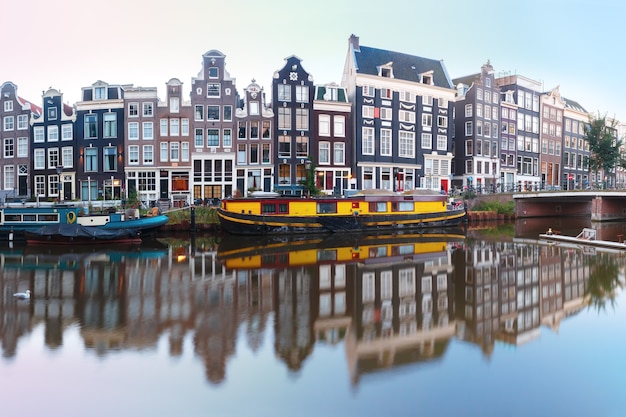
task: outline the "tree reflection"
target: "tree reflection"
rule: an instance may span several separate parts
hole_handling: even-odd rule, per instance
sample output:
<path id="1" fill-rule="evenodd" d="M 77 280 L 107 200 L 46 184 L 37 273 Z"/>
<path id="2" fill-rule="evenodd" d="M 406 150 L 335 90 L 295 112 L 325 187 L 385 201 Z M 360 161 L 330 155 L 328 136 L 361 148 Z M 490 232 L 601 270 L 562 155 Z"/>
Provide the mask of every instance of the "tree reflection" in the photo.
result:
<path id="1" fill-rule="evenodd" d="M 587 263 L 589 267 L 589 278 L 585 294 L 590 300 L 590 307 L 594 307 L 598 311 L 604 311 L 608 305 L 615 309 L 615 304 L 616 290 L 622 287 L 619 277 L 620 266 L 617 261 L 614 255 L 607 253 L 598 253 L 593 256 L 587 257 Z"/>

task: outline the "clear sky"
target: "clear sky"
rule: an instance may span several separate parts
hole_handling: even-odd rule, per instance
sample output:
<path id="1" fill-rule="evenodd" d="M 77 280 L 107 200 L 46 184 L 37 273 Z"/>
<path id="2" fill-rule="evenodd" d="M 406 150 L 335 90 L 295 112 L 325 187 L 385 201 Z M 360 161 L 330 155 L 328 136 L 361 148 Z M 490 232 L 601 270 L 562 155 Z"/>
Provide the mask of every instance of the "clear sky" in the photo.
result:
<path id="1" fill-rule="evenodd" d="M 542 82 L 546 91 L 558 85 L 564 97 L 577 101 L 589 111 L 626 121 L 626 104 L 618 87 L 619 75 L 624 72 L 626 57 L 624 52 L 626 4 L 623 0 L 527 0 L 520 1 L 484 0 L 317 0 L 313 1 L 281 0 L 189 0 L 163 1 L 108 0 L 102 3 L 80 0 L 0 0 L 0 83 L 11 81 L 17 85 L 20 96 L 41 106 L 41 93 L 51 87 L 61 91 L 65 102 L 72 104 L 79 99 L 81 89 L 100 80 L 113 84 L 131 84 L 144 87 L 157 87 L 160 98 L 164 99 L 165 83 L 172 78 L 180 78 L 188 94 L 192 78 L 201 70 L 202 54 L 215 48 L 226 55 L 226 70 L 235 78 L 240 94 L 253 78 L 265 89 L 269 100 L 272 74 L 283 67 L 285 58 L 296 55 L 317 84 L 340 82 L 351 33 L 359 36 L 361 45 L 391 50 L 433 59 L 443 59 L 451 78 L 477 73 L 488 59 L 496 71 L 517 74 Z"/>

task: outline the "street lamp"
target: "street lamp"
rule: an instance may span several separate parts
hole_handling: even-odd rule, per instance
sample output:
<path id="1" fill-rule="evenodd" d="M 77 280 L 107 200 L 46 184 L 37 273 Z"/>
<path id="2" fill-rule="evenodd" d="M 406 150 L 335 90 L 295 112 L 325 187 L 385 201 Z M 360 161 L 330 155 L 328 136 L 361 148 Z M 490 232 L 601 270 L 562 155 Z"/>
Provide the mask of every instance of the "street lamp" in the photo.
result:
<path id="1" fill-rule="evenodd" d="M 305 168 L 305 176 L 306 180 L 305 184 L 307 197 L 310 197 L 311 189 L 311 184 L 314 180 L 312 173 L 310 171 L 312 165 L 311 160 L 307 158 L 304 162 Z"/>
<path id="2" fill-rule="evenodd" d="M 56 166 L 56 170 L 58 177 L 58 184 L 59 202 L 63 202 L 63 184 L 62 177 L 63 167 L 62 165 L 58 165 Z"/>

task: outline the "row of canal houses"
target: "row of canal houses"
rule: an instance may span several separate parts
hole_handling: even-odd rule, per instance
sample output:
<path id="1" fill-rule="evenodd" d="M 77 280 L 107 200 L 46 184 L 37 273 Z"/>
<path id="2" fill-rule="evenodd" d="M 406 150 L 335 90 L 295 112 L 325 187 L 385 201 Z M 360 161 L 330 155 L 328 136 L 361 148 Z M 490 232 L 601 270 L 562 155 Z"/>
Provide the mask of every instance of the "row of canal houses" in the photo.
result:
<path id="1" fill-rule="evenodd" d="M 183 95 L 183 82 L 174 77 L 166 83 L 166 97 L 159 98 L 157 88 L 109 84 L 100 80 L 82 89 L 81 100 L 72 106 L 64 103 L 61 91 L 51 88 L 43 93 L 41 106 L 18 96 L 18 86 L 6 81 L 0 88 L 1 131 L 0 196 L 4 198 L 54 200 L 118 200 L 135 193 L 145 203 L 161 202 L 178 207 L 198 199 L 222 198 L 233 195 L 248 195 L 252 190 L 275 191 L 290 195 L 305 195 L 303 181 L 313 169 L 317 186 L 327 194 L 343 195 L 348 190 L 378 188 L 399 191 L 421 188 L 450 191 L 467 187 L 497 191 L 545 188 L 580 188 L 596 181 L 588 169 L 589 145 L 582 139 L 589 113 L 576 102 L 561 97 L 558 87 L 545 92 L 541 83 L 519 75 L 497 75 L 489 62 L 482 66 L 478 74 L 451 80 L 442 61 L 360 45 L 358 36 L 351 35 L 341 84 L 316 85 L 297 56 L 286 57 L 284 66 L 273 74 L 271 101 L 267 101 L 264 89 L 253 80 L 239 95 L 234 78 L 226 71 L 226 55 L 214 49 L 204 53 L 199 76 L 192 78 L 190 92 Z M 611 180 L 616 184 L 621 181 L 614 172 Z"/>

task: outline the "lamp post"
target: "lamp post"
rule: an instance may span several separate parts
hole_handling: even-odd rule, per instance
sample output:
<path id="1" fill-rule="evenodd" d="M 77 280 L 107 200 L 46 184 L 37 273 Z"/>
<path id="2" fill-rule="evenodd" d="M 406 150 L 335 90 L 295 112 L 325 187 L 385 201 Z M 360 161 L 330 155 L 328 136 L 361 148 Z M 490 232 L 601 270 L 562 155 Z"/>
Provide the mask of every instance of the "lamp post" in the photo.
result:
<path id="1" fill-rule="evenodd" d="M 305 181 L 306 193 L 307 197 L 310 197 L 311 193 L 311 188 L 312 184 L 310 184 L 314 181 L 314 177 L 312 173 L 310 172 L 312 164 L 310 159 L 307 158 L 304 162 L 305 167 L 306 183 Z"/>
<path id="2" fill-rule="evenodd" d="M 61 203 L 63 200 L 63 182 L 62 177 L 63 167 L 62 165 L 58 165 L 56 166 L 56 170 L 58 177 L 58 184 L 59 202 Z"/>

